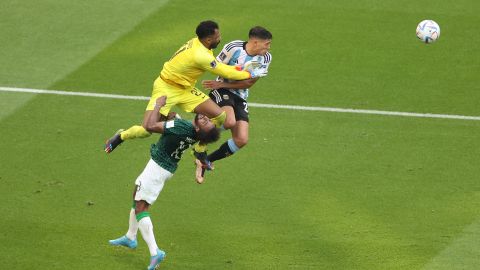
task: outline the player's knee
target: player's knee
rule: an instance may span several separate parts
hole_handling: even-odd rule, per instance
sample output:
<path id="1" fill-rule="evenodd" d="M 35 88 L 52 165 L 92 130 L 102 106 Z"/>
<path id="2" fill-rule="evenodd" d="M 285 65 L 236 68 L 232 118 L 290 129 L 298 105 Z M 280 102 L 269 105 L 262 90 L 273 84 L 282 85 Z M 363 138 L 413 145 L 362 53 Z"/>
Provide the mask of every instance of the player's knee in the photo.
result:
<path id="1" fill-rule="evenodd" d="M 223 125 L 224 128 L 226 129 L 230 129 L 234 127 L 236 123 L 235 119 L 234 119 L 227 117 L 224 122 Z"/>
<path id="2" fill-rule="evenodd" d="M 245 147 L 243 146 L 247 145 L 248 141 L 248 137 L 246 136 L 242 136 L 234 138 L 234 141 L 237 147 L 240 148 Z"/>
<path id="3" fill-rule="evenodd" d="M 141 201 L 136 201 L 135 213 L 137 214 L 148 210 L 149 206 L 149 205 L 146 201 L 140 200 Z"/>

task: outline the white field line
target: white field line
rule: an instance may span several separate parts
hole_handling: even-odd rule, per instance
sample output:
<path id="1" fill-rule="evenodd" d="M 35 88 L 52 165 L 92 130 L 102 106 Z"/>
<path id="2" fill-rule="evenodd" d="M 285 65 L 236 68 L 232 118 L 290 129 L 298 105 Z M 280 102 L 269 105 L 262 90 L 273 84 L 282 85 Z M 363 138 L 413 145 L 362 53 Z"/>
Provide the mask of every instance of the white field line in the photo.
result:
<path id="1" fill-rule="evenodd" d="M 378 110 L 356 109 L 343 108 L 302 106 L 253 103 L 249 103 L 249 106 L 263 108 L 286 109 L 293 110 L 318 111 L 363 114 L 381 115 L 410 117 L 431 118 L 450 119 L 467 120 L 480 121 L 480 116 L 470 116 L 456 115 L 442 114 L 420 113 L 406 112 L 384 111 Z M 74 96 L 95 97 L 102 98 L 135 100 L 149 100 L 151 97 L 109 94 L 82 92 L 76 92 L 53 90 L 48 90 L 24 88 L 6 87 L 0 87 L 0 91 L 9 92 L 17 92 L 41 94 L 67 95 Z"/>

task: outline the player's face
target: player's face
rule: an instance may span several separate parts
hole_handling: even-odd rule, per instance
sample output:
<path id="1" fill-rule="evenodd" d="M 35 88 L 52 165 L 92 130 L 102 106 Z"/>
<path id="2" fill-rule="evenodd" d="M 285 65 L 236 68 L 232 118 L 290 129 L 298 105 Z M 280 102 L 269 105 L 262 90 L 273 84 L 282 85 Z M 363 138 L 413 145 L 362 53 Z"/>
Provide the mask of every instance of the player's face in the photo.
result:
<path id="1" fill-rule="evenodd" d="M 196 119 L 196 123 L 198 127 L 198 128 L 204 131 L 208 131 L 215 127 L 214 123 L 207 117 L 205 115 L 199 114 L 197 120 Z"/>
<path id="2" fill-rule="evenodd" d="M 262 39 L 256 39 L 254 40 L 256 55 L 264 55 L 268 52 L 269 52 L 271 45 L 271 39 L 264 40 Z"/>
<path id="3" fill-rule="evenodd" d="M 210 41 L 210 49 L 216 49 L 219 44 L 221 40 L 221 38 L 220 31 L 217 29 L 216 28 L 214 34 L 209 37 Z"/>

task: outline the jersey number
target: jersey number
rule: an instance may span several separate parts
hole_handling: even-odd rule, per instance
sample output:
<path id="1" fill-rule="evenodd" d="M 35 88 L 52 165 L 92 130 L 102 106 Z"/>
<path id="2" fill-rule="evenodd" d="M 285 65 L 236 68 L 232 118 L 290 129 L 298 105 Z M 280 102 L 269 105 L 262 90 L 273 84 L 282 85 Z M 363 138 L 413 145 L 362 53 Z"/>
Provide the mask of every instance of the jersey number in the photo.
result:
<path id="1" fill-rule="evenodd" d="M 191 91 L 192 94 L 196 96 L 202 96 L 202 99 L 206 98 L 206 95 L 202 92 L 198 90 L 195 88 L 194 87 Z"/>
<path id="2" fill-rule="evenodd" d="M 178 49 L 170 59 L 171 60 L 176 56 L 182 52 L 186 50 L 191 48 L 193 44 L 193 43 L 194 42 L 190 41 L 185 44 L 179 49 Z"/>

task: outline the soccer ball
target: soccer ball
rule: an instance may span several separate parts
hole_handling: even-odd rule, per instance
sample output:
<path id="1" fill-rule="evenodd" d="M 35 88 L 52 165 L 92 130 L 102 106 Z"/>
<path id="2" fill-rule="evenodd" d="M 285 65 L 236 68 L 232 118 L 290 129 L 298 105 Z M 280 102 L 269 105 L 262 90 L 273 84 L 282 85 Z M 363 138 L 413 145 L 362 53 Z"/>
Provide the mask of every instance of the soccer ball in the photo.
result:
<path id="1" fill-rule="evenodd" d="M 428 44 L 431 43 L 435 42 L 440 36 L 440 28 L 438 24 L 435 21 L 431 20 L 422 20 L 418 25 L 416 29 L 416 36 L 423 42 Z"/>

